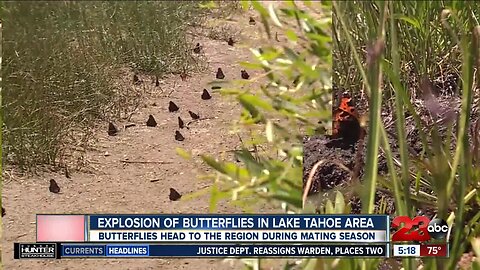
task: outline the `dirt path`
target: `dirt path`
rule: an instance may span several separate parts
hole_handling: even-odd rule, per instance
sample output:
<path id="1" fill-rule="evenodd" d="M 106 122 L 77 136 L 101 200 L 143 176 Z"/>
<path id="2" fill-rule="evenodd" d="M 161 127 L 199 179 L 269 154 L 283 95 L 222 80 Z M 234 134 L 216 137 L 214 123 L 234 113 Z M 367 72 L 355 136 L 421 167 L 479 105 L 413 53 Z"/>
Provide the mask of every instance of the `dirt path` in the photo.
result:
<path id="1" fill-rule="evenodd" d="M 260 25 L 252 26 L 248 24 L 248 15 L 236 16 L 226 22 L 242 30 L 242 37 L 235 46 L 229 46 L 225 41 L 213 40 L 206 37 L 200 37 L 195 41 L 201 43 L 209 66 L 205 73 L 193 75 L 185 81 L 181 81 L 177 76 L 165 79 L 158 88 L 152 85 L 150 77 L 142 77 L 151 94 L 146 100 L 146 106 L 141 108 L 130 120 L 137 126 L 123 130 L 116 136 L 107 136 L 105 124 L 98 131 L 97 136 L 98 142 L 94 150 L 88 152 L 86 157 L 93 172 L 72 172 L 70 180 L 62 173 L 47 173 L 34 177 L 5 177 L 3 201 L 8 214 L 3 218 L 4 232 L 2 257 L 5 269 L 103 269 L 231 269 L 232 265 L 220 260 L 195 259 L 95 260 L 86 259 L 70 260 L 13 260 L 13 242 L 29 242 L 35 240 L 35 213 L 207 213 L 209 204 L 207 196 L 200 197 L 185 201 L 171 202 L 168 197 L 170 187 L 174 188 L 184 195 L 209 186 L 209 183 L 198 179 L 198 175 L 204 175 L 207 168 L 195 156 L 195 162 L 187 161 L 179 157 L 174 148 L 181 147 L 195 154 L 208 153 L 219 155 L 223 152 L 235 149 L 239 144 L 238 137 L 229 134 L 232 120 L 237 119 L 239 114 L 239 106 L 220 97 L 219 93 L 212 93 L 213 99 L 204 101 L 200 98 L 203 88 L 210 89 L 206 84 L 214 79 L 217 68 L 222 67 L 227 79 L 240 79 L 240 66 L 236 63 L 251 59 L 251 54 L 247 47 L 260 45 Z M 187 110 L 199 113 L 201 117 L 207 119 L 191 124 L 190 129 L 178 129 L 178 115 L 186 122 L 191 120 Z M 62 190 L 62 194 L 49 193 L 48 184 L 52 178 L 58 182 Z M 240 210 L 222 203 L 216 212 L 221 213 L 236 213 Z M 120 161 L 126 159 L 133 161 L 164 161 L 170 164 L 155 164 L 125 163 Z M 155 128 L 147 127 L 145 123 L 150 113 L 154 116 L 158 124 Z M 179 112 L 173 113 L 168 112 L 168 104 L 170 100 L 175 102 L 180 108 Z M 174 141 L 175 130 L 180 130 L 185 138 L 184 142 Z M 174 89 L 170 97 L 164 95 Z M 121 127 L 125 123 L 116 123 Z M 250 71 L 251 77 L 256 75 Z"/>

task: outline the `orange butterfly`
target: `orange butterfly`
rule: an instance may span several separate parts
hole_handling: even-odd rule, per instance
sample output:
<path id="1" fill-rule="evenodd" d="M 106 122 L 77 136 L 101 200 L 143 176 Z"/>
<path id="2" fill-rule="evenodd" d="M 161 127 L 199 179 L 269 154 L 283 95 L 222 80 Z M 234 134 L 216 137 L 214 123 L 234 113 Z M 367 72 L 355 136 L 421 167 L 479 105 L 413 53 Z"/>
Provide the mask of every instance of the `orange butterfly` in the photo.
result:
<path id="1" fill-rule="evenodd" d="M 356 143 L 360 139 L 362 126 L 360 124 L 359 116 L 353 104 L 353 101 L 351 97 L 348 93 L 344 93 L 337 108 L 333 113 L 333 125 L 331 139 L 342 139 L 348 143 Z"/>

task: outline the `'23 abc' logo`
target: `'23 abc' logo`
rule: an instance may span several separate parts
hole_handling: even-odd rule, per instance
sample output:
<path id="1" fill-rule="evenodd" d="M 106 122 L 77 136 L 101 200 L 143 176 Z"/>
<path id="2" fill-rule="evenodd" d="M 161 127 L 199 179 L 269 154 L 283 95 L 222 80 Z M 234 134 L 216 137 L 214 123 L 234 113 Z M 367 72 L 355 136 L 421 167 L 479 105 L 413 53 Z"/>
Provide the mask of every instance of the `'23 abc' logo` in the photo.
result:
<path id="1" fill-rule="evenodd" d="M 449 228 L 447 224 L 444 220 L 437 218 L 430 221 L 428 217 L 422 216 L 416 216 L 413 220 L 406 216 L 398 216 L 393 219 L 392 224 L 392 228 L 400 228 L 392 235 L 392 241 L 417 241 L 421 242 L 430 240 L 431 238 L 436 239 L 442 239 L 446 238 Z M 412 226 L 418 226 L 418 229 L 412 230 Z M 400 227 L 403 222 L 404 226 Z"/>

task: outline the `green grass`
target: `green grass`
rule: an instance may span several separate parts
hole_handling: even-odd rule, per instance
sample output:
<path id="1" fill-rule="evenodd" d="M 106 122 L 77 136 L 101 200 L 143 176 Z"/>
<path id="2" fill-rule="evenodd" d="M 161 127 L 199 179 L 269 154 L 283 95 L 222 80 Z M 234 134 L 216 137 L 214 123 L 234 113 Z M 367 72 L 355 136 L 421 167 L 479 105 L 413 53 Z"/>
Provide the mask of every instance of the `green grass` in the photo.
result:
<path id="1" fill-rule="evenodd" d="M 122 116 L 117 112 L 132 110 L 122 101 L 133 87 L 129 85 L 119 85 L 119 69 L 127 67 L 136 72 L 159 75 L 193 70 L 199 66 L 190 51 L 192 45 L 186 34 L 188 26 L 202 23 L 207 13 L 196 1 L 175 2 L 169 1 L 147 2 L 61 2 L 2 2 L 4 58 L 2 72 L 4 88 L 3 95 L 4 136 L 3 155 L 5 163 L 29 170 L 43 164 L 55 165 L 70 157 L 69 149 L 83 151 L 92 137 L 91 127 L 100 120 L 109 120 Z"/>
<path id="2" fill-rule="evenodd" d="M 472 230 L 464 229 L 465 224 L 474 224 L 478 222 L 478 217 L 464 214 L 474 212 L 479 203 L 477 190 L 478 183 L 472 182 L 472 176 L 476 174 L 477 166 L 472 162 L 470 136 L 477 137 L 475 133 L 469 134 L 471 125 L 470 121 L 475 87 L 473 83 L 474 59 L 479 57 L 472 32 L 480 17 L 480 5 L 461 2 L 431 2 L 393 2 L 388 5 L 389 17 L 386 42 L 384 66 L 381 70 L 363 70 L 363 63 L 354 63 L 345 56 L 345 52 L 358 53 L 358 48 L 374 39 L 367 34 L 386 28 L 382 25 L 381 9 L 382 3 L 365 2 L 357 3 L 340 2 L 336 7 L 336 15 L 340 24 L 353 26 L 348 29 L 344 27 L 339 35 L 354 37 L 350 43 L 337 39 L 337 58 L 336 66 L 340 86 L 355 91 L 360 91 L 358 86 L 367 81 L 366 90 L 373 87 L 371 76 L 382 76 L 382 72 L 388 75 L 381 80 L 385 85 L 382 98 L 385 104 L 381 109 L 394 111 L 397 127 L 397 141 L 400 147 L 401 168 L 390 166 L 390 182 L 384 187 L 389 188 L 393 187 L 396 207 L 399 214 L 415 215 L 417 207 L 426 202 L 433 205 L 439 217 L 454 223 L 454 233 L 449 260 L 424 259 L 425 268 L 453 269 L 460 257 L 470 245 L 470 240 L 480 236 L 478 226 Z M 421 78 L 425 76 L 433 80 L 448 74 L 455 74 L 461 77 L 461 86 L 456 92 L 462 101 L 461 112 L 455 127 L 457 131 L 447 136 L 453 136 L 454 151 L 450 152 L 450 140 L 441 141 L 442 132 L 438 126 L 429 127 L 419 120 L 418 111 L 412 103 L 413 99 L 424 98 L 426 89 L 422 89 Z M 405 109 L 414 116 L 416 126 L 422 139 L 424 152 L 422 157 L 410 157 L 406 151 L 405 122 Z M 373 137 L 377 137 L 384 142 L 382 146 L 388 159 L 392 159 L 394 155 L 384 132 L 369 135 L 369 146 L 372 147 Z M 370 96 L 370 122 L 377 120 L 372 112 L 378 112 L 380 103 L 372 102 L 375 98 L 375 91 L 368 92 Z M 416 193 L 412 191 L 410 174 L 420 176 L 421 184 Z M 364 182 L 371 183 L 377 178 L 376 171 L 373 175 L 367 173 L 377 169 L 368 167 Z M 404 269 L 416 269 L 418 261 L 404 260 Z M 349 77 L 345 70 L 357 70 L 358 76 Z M 477 194 L 477 200 L 467 199 L 466 194 Z M 427 196 L 418 190 L 430 190 L 434 196 Z M 375 157 L 367 156 L 367 162 L 375 162 Z M 373 198 L 371 192 L 368 196 L 370 207 Z M 383 124 L 377 121 L 377 126 L 383 129 Z M 451 124 L 445 130 L 452 131 Z M 365 23 L 358 23 L 358 18 Z"/>
<path id="3" fill-rule="evenodd" d="M 200 60 L 191 56 L 192 42 L 187 34 L 190 28 L 202 26 L 207 14 L 217 17 L 226 16 L 238 10 L 238 1 L 227 1 L 216 3 L 213 10 L 202 8 L 203 1 L 162 1 L 138 2 L 105 1 L 13 2 L 0 2 L 3 27 L 0 31 L 0 54 L 2 61 L 1 72 L 0 121 L 3 131 L 0 135 L 2 165 L 14 165 L 18 169 L 33 170 L 42 165 L 63 165 L 74 162 L 75 153 L 82 155 L 90 145 L 93 137 L 92 128 L 102 120 L 109 121 L 128 115 L 136 107 L 128 99 L 137 97 L 132 85 L 121 85 L 124 67 L 136 72 L 160 76 L 170 73 L 190 72 L 202 68 Z"/>

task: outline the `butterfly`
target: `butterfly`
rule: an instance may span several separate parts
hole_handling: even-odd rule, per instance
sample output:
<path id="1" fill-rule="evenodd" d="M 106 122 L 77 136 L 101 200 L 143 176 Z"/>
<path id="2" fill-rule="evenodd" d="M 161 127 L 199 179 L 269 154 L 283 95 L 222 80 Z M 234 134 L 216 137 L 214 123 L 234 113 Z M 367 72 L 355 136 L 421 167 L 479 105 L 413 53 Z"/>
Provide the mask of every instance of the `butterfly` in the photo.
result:
<path id="1" fill-rule="evenodd" d="M 50 182 L 49 191 L 53 193 L 58 193 L 60 192 L 60 188 L 54 179 L 51 179 Z"/>
<path id="2" fill-rule="evenodd" d="M 198 114 L 193 113 L 192 111 L 188 111 L 189 115 L 190 113 L 191 118 L 195 120 L 200 118 Z"/>
<path id="3" fill-rule="evenodd" d="M 169 112 L 175 112 L 179 110 L 179 107 L 172 101 L 170 101 L 169 104 Z"/>
<path id="4" fill-rule="evenodd" d="M 193 48 L 194 53 L 199 54 L 201 52 L 201 48 L 202 48 L 200 45 L 200 43 L 197 43 L 194 49 Z"/>
<path id="5" fill-rule="evenodd" d="M 338 106 L 333 113 L 333 125 L 331 139 L 342 139 L 346 142 L 351 144 L 355 143 L 359 140 L 361 133 L 362 126 L 360 125 L 359 116 L 354 105 L 351 96 L 347 93 L 343 93 Z"/>
<path id="6" fill-rule="evenodd" d="M 157 75 L 155 78 L 155 85 L 157 88 L 160 84 L 158 77 Z"/>
<path id="7" fill-rule="evenodd" d="M 182 129 L 185 127 L 183 120 L 179 117 L 178 116 L 178 120 L 179 128 Z"/>
<path id="8" fill-rule="evenodd" d="M 249 79 L 250 76 L 249 75 L 246 70 L 241 70 L 241 77 L 244 79 Z"/>
<path id="9" fill-rule="evenodd" d="M 221 68 L 218 68 L 216 75 L 216 79 L 224 79 L 225 77 L 225 76 Z"/>
<path id="10" fill-rule="evenodd" d="M 136 86 L 137 85 L 141 84 L 142 81 L 139 79 L 138 75 L 134 74 L 133 77 L 133 82 Z"/>
<path id="11" fill-rule="evenodd" d="M 227 40 L 229 41 L 227 42 L 229 46 L 234 46 L 234 41 L 231 37 Z"/>
<path id="12" fill-rule="evenodd" d="M 185 138 L 184 137 L 178 130 L 175 132 L 175 140 L 180 141 L 184 141 Z"/>
<path id="13" fill-rule="evenodd" d="M 211 99 L 211 96 L 209 92 L 205 89 L 204 89 L 202 94 L 201 96 L 202 100 L 207 100 Z"/>
<path id="14" fill-rule="evenodd" d="M 114 136 L 118 133 L 118 129 L 117 128 L 114 124 L 110 122 L 108 128 L 107 132 L 109 136 Z"/>
<path id="15" fill-rule="evenodd" d="M 170 191 L 169 198 L 171 201 L 175 201 L 179 200 L 182 196 L 180 193 L 173 188 L 170 188 Z"/>
<path id="16" fill-rule="evenodd" d="M 146 123 L 147 126 L 150 127 L 155 127 L 157 126 L 157 122 L 156 121 L 152 115 L 149 115 L 148 119 Z"/>

